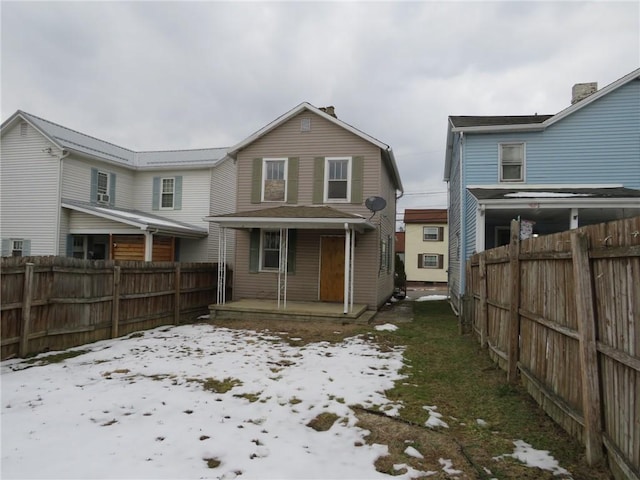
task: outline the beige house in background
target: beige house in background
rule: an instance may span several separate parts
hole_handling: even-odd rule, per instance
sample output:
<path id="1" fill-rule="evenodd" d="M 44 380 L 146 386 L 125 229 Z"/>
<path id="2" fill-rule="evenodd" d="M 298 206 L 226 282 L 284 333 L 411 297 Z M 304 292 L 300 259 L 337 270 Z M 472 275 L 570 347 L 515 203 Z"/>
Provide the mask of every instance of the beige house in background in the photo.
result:
<path id="1" fill-rule="evenodd" d="M 406 209 L 404 213 L 405 233 L 405 269 L 407 282 L 434 283 L 447 283 L 448 257 L 448 226 L 446 209 Z"/>

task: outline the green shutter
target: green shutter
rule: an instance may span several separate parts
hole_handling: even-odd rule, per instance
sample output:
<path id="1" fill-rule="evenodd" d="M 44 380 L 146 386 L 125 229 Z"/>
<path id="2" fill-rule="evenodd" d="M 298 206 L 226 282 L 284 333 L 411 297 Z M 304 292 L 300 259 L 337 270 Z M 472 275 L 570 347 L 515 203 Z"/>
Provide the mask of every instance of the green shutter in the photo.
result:
<path id="1" fill-rule="evenodd" d="M 357 156 L 352 158 L 351 187 L 351 203 L 357 204 L 361 204 L 363 201 L 363 184 L 364 162 L 364 157 L 360 156 Z"/>
<path id="2" fill-rule="evenodd" d="M 260 241 L 261 229 L 255 228 L 250 230 L 250 246 L 249 271 L 252 273 L 257 273 L 259 270 L 260 246 Z"/>
<path id="3" fill-rule="evenodd" d="M 182 184 L 183 176 L 176 176 L 174 180 L 174 210 L 182 210 Z"/>
<path id="4" fill-rule="evenodd" d="M 152 209 L 155 210 L 159 210 L 160 202 L 160 177 L 153 177 L 152 196 Z"/>
<path id="5" fill-rule="evenodd" d="M 253 158 L 252 179 L 251 203 L 261 203 L 262 197 L 262 158 Z"/>
<path id="6" fill-rule="evenodd" d="M 97 193 L 98 175 L 98 171 L 95 167 L 91 169 L 90 192 L 90 203 L 96 203 L 97 201 Z"/>
<path id="7" fill-rule="evenodd" d="M 287 273 L 295 273 L 296 267 L 296 251 L 297 233 L 297 229 L 288 229 L 288 244 L 287 267 Z"/>
<path id="8" fill-rule="evenodd" d="M 312 201 L 313 204 L 322 204 L 324 200 L 324 173 L 325 157 L 315 157 L 314 160 L 313 194 Z"/>
<path id="9" fill-rule="evenodd" d="M 109 205 L 111 206 L 115 206 L 116 184 L 116 174 L 114 173 L 110 173 L 109 176 Z"/>
<path id="10" fill-rule="evenodd" d="M 292 157 L 288 159 L 287 199 L 287 203 L 292 204 L 297 204 L 298 200 L 298 186 L 299 164 L 299 157 Z"/>

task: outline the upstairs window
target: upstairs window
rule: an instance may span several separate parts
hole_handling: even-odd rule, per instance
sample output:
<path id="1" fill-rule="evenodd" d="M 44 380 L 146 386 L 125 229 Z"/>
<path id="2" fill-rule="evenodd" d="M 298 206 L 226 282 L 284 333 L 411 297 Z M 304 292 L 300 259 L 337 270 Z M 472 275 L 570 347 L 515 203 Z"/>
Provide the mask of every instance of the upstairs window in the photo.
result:
<path id="1" fill-rule="evenodd" d="M 284 201 L 287 197 L 287 184 L 286 180 L 287 176 L 287 159 L 281 158 L 277 159 L 263 159 L 263 184 L 262 201 L 268 202 L 269 201 Z"/>
<path id="2" fill-rule="evenodd" d="M 176 178 L 170 177 L 172 178 L 162 178 L 161 185 L 162 190 L 161 193 L 161 208 L 173 209 L 174 207 L 175 180 Z"/>
<path id="3" fill-rule="evenodd" d="M 423 229 L 423 241 L 443 241 L 443 227 L 431 226 L 424 226 Z"/>
<path id="4" fill-rule="evenodd" d="M 98 171 L 97 174 L 97 196 L 96 200 L 101 203 L 109 203 L 109 176 L 106 172 Z"/>
<path id="5" fill-rule="evenodd" d="M 499 145 L 500 167 L 500 182 L 522 182 L 524 179 L 525 143 L 504 143 Z"/>
<path id="6" fill-rule="evenodd" d="M 351 158 L 327 158 L 325 171 L 326 179 L 326 197 L 325 201 L 349 201 L 350 184 L 351 176 L 350 168 Z"/>

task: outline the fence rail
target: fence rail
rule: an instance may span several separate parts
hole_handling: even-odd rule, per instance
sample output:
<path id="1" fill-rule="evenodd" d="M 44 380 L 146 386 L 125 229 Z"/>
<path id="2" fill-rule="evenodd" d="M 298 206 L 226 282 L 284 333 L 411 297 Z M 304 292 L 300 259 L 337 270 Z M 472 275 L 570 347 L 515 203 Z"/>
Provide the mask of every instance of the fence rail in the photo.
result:
<path id="1" fill-rule="evenodd" d="M 461 322 L 473 330 L 482 346 L 488 348 L 491 357 L 506 373 L 510 382 L 519 378 L 532 396 L 550 416 L 568 432 L 584 443 L 588 463 L 593 464 L 601 460 L 605 454 L 612 472 L 617 479 L 640 479 L 640 216 L 546 236 L 519 241 L 519 222 L 512 222 L 510 244 L 473 255 L 466 265 L 466 291 Z"/>
<path id="2" fill-rule="evenodd" d="M 60 257 L 5 257 L 0 260 L 2 280 L 0 287 L 0 346 L 2 359 L 53 350 L 59 350 L 100 340 L 126 335 L 136 331 L 194 320 L 200 315 L 208 313 L 208 305 L 215 302 L 217 283 L 217 264 L 122 261 L 94 261 Z"/>

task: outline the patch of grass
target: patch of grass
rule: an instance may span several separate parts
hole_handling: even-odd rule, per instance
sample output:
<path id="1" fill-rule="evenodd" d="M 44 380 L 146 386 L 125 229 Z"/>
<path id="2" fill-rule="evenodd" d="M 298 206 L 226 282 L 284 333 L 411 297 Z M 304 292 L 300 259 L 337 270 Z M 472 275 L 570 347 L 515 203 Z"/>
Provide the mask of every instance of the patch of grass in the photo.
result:
<path id="1" fill-rule="evenodd" d="M 53 354 L 38 358 L 34 358 L 24 361 L 25 364 L 37 364 L 37 366 L 41 366 L 49 364 L 59 363 L 67 359 L 76 357 L 83 354 L 87 353 L 91 350 L 70 350 L 54 354 Z"/>
<path id="2" fill-rule="evenodd" d="M 321 432 L 329 430 L 333 425 L 339 418 L 336 414 L 329 412 L 323 412 L 310 421 L 307 426 L 317 431 Z"/>
<path id="3" fill-rule="evenodd" d="M 295 405 L 300 403 L 303 401 L 294 396 L 289 400 L 289 404 L 291 405 Z"/>
<path id="4" fill-rule="evenodd" d="M 219 459 L 215 458 L 205 458 L 203 459 L 207 464 L 208 468 L 213 469 L 217 468 L 221 465 L 221 461 Z"/>
<path id="5" fill-rule="evenodd" d="M 249 393 L 237 394 L 233 395 L 234 397 L 239 398 L 243 398 L 247 400 L 251 403 L 253 403 L 259 400 L 262 392 L 258 392 L 260 393 Z"/>
<path id="6" fill-rule="evenodd" d="M 238 379 L 228 377 L 222 380 L 218 380 L 214 378 L 210 377 L 204 380 L 196 379 L 194 380 L 202 384 L 204 390 L 210 391 L 214 393 L 219 393 L 221 394 L 226 393 L 237 386 L 241 386 L 242 382 Z"/>

